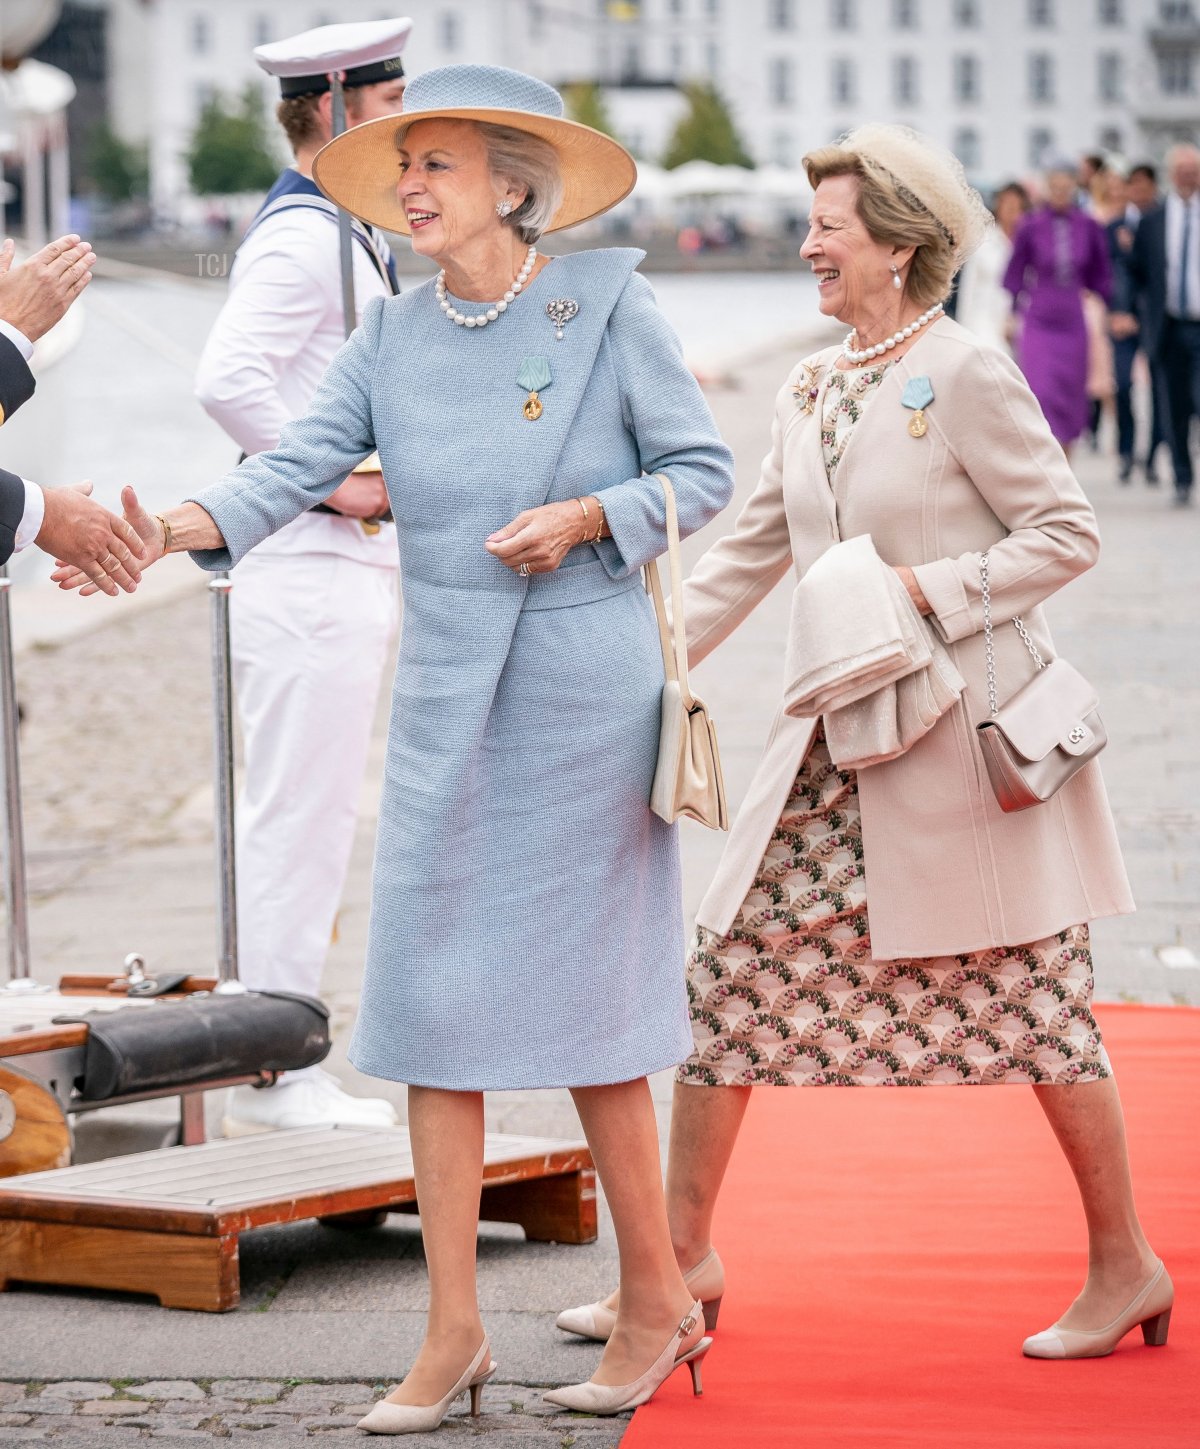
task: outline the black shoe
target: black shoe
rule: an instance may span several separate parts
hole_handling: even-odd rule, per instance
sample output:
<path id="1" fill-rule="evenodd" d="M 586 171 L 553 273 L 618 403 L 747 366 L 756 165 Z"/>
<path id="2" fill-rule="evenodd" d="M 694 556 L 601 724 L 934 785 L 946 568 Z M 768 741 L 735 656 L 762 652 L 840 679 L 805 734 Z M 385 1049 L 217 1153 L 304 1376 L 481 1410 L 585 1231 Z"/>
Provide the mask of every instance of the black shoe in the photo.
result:
<path id="1" fill-rule="evenodd" d="M 1145 465 L 1145 481 L 1148 486 L 1157 487 L 1160 485 L 1160 479 L 1157 474 L 1152 462 L 1148 461 Z"/>
<path id="2" fill-rule="evenodd" d="M 1191 502 L 1191 485 L 1182 487 L 1176 486 L 1174 501 L 1177 506 L 1188 506 Z"/>
<path id="3" fill-rule="evenodd" d="M 1133 460 L 1131 456 L 1121 456 L 1118 477 L 1118 481 L 1122 484 L 1129 484 L 1133 470 Z"/>

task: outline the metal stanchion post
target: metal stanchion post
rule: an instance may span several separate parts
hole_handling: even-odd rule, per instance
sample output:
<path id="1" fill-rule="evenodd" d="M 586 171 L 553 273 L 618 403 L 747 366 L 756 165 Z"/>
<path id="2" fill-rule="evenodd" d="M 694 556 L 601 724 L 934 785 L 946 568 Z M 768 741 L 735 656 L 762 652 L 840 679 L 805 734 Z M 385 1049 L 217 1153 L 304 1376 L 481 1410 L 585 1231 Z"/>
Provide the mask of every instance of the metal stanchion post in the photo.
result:
<path id="1" fill-rule="evenodd" d="M 349 338 L 357 324 L 357 317 L 353 270 L 351 219 L 349 213 L 339 207 L 337 219 L 342 290 L 343 315 L 345 335 Z M 342 72 L 334 72 L 329 75 L 331 90 L 331 134 L 336 137 L 346 130 L 344 96 Z"/>
<path id="2" fill-rule="evenodd" d="M 228 574 L 221 574 L 210 581 L 211 606 L 211 648 L 214 712 L 214 753 L 217 909 L 218 913 L 218 983 L 215 989 L 219 994 L 237 994 L 247 990 L 238 978 L 234 815 L 234 765 L 229 596 L 233 586 Z"/>
<path id="3" fill-rule="evenodd" d="M 7 565 L 0 565 L 0 711 L 2 715 L 5 825 L 5 880 L 9 935 L 9 978 L 3 990 L 14 993 L 48 991 L 49 987 L 35 983 L 30 974 L 30 954 L 25 850 L 21 804 L 19 753 L 19 715 L 16 695 L 12 637 L 10 596 L 12 584 Z"/>

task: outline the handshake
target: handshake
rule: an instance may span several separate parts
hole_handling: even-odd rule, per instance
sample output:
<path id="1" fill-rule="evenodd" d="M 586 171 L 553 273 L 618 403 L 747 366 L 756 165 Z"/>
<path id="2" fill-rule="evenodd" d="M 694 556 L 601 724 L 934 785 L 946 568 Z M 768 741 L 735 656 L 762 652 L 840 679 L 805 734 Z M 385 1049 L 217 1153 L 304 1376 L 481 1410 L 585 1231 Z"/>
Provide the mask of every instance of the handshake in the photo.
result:
<path id="1" fill-rule="evenodd" d="M 164 554 L 165 540 L 163 525 L 140 504 L 134 489 L 127 485 L 122 491 L 123 518 L 113 514 L 90 498 L 92 484 L 88 482 L 45 491 L 46 513 L 36 544 L 55 559 L 56 568 L 50 577 L 64 590 L 78 589 L 86 596 L 100 591 L 115 597 L 120 589 L 132 594 L 140 581 L 142 571 Z"/>

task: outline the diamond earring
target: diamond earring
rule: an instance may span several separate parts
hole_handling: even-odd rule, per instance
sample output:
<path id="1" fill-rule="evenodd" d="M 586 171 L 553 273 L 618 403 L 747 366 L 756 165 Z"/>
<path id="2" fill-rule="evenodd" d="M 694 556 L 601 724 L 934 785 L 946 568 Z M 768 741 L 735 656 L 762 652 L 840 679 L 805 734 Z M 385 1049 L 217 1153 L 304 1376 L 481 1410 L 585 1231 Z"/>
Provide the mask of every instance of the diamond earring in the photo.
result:
<path id="1" fill-rule="evenodd" d="M 901 290 L 903 283 L 897 267 L 894 263 L 891 267 L 892 277 L 892 285 L 897 290 Z"/>
<path id="2" fill-rule="evenodd" d="M 496 213 L 502 219 L 507 218 L 511 213 L 513 209 L 512 203 L 508 199 L 503 199 L 496 204 Z"/>

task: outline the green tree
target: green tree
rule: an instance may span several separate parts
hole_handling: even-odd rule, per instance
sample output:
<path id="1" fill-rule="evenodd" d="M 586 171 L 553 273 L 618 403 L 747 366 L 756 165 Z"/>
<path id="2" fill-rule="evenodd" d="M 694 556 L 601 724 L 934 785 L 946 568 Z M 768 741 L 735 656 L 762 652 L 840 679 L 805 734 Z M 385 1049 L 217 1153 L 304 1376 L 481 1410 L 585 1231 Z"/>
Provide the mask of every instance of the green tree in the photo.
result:
<path id="1" fill-rule="evenodd" d="M 731 112 L 717 88 L 709 82 L 689 83 L 684 88 L 690 110 L 680 119 L 661 162 L 666 169 L 673 169 L 689 161 L 699 159 L 722 165 L 753 167 L 754 163 L 738 134 Z"/>
<path id="2" fill-rule="evenodd" d="M 600 86 L 593 82 L 576 82 L 563 87 L 568 118 L 611 136 L 614 134 L 612 125 Z"/>
<path id="3" fill-rule="evenodd" d="M 86 173 L 96 191 L 108 200 L 115 203 L 127 202 L 147 195 L 150 188 L 147 147 L 127 143 L 114 133 L 108 123 L 103 123 L 95 132 L 87 154 Z"/>
<path id="4" fill-rule="evenodd" d="M 249 85 L 238 102 L 229 103 L 218 94 L 203 107 L 186 154 L 192 191 L 200 195 L 214 195 L 268 189 L 273 182 L 279 170 L 264 113 L 261 92 Z"/>

